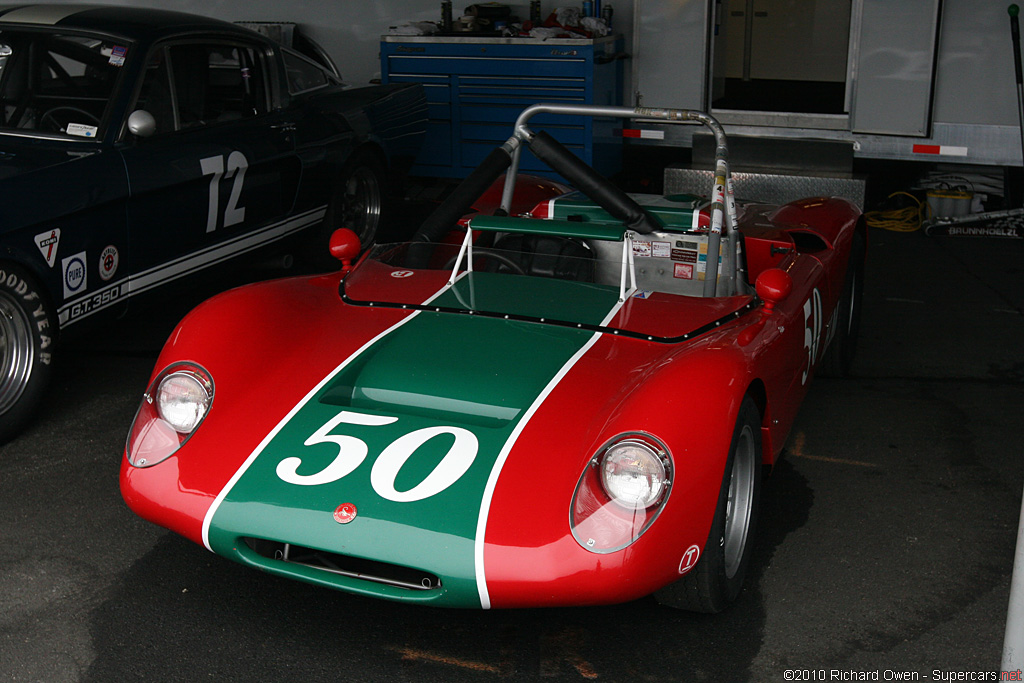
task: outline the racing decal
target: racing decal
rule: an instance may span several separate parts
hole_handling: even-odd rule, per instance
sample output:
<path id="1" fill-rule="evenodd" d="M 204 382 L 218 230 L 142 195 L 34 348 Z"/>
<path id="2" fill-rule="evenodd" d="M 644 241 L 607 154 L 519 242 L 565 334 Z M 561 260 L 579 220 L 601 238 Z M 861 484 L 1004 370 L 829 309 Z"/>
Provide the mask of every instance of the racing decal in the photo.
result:
<path id="1" fill-rule="evenodd" d="M 288 219 L 216 244 L 208 248 L 182 257 L 136 274 L 83 297 L 68 301 L 58 309 L 58 319 L 61 326 L 73 323 L 115 303 L 119 299 L 139 294 L 248 252 L 288 236 L 322 221 L 326 213 L 326 206 L 321 206 Z"/>
<path id="2" fill-rule="evenodd" d="M 109 281 L 114 275 L 117 269 L 119 258 L 119 253 L 117 248 L 112 245 L 108 245 L 101 253 L 99 260 L 99 274 L 101 279 L 105 282 Z"/>
<path id="3" fill-rule="evenodd" d="M 632 249 L 634 257 L 652 257 L 652 250 L 651 243 L 637 240 L 632 242 Z"/>
<path id="4" fill-rule="evenodd" d="M 822 356 L 834 336 L 840 306 L 836 306 L 827 325 L 824 325 L 822 295 L 818 289 L 814 288 L 811 295 L 803 305 L 804 321 L 804 349 L 807 358 L 805 367 L 801 376 L 801 383 L 806 384 L 811 370 Z M 823 329 L 825 334 L 823 340 Z"/>
<path id="5" fill-rule="evenodd" d="M 68 299 L 84 291 L 87 286 L 86 252 L 82 251 L 72 256 L 67 257 L 62 260 L 62 274 L 64 298 Z"/>
<path id="6" fill-rule="evenodd" d="M 208 215 L 206 233 L 216 231 L 220 217 L 220 185 L 222 179 L 232 181 L 229 198 L 220 225 L 225 228 L 244 222 L 246 208 L 238 206 L 244 183 L 244 179 L 248 166 L 248 162 L 244 154 L 238 151 L 233 151 L 227 157 L 221 156 L 206 157 L 200 160 L 200 165 L 203 175 L 211 175 L 209 192 Z"/>
<path id="7" fill-rule="evenodd" d="M 693 279 L 694 268 L 692 264 L 684 263 L 674 263 L 673 276 L 675 278 L 691 280 Z"/>
<path id="8" fill-rule="evenodd" d="M 348 358 L 293 408 L 247 459 L 207 512 L 203 527 L 203 542 L 214 552 L 231 555 L 241 536 L 256 536 L 428 570 L 442 576 L 447 605 L 490 607 L 483 567 L 483 542 L 491 496 L 505 458 L 533 413 L 570 368 L 600 338 L 600 333 L 510 321 L 416 310 Z M 340 527 L 335 517 L 340 500 L 358 508 L 358 518 Z M 438 306 L 454 306 L 460 294 L 447 285 L 429 301 Z M 594 322 L 607 322 L 621 305 L 617 302 Z M 273 507 L 273 516 L 259 513 Z"/>
<path id="9" fill-rule="evenodd" d="M 80 137 L 95 138 L 99 127 L 93 125 L 77 123 L 68 123 L 65 129 L 65 133 Z"/>
<path id="10" fill-rule="evenodd" d="M 680 575 L 682 575 L 688 572 L 696 566 L 700 556 L 700 547 L 697 545 L 691 545 L 684 553 L 680 562 L 678 571 Z"/>
<path id="11" fill-rule="evenodd" d="M 40 233 L 34 237 L 34 241 L 39 249 L 47 264 L 51 268 L 54 266 L 58 250 L 61 231 L 58 229 L 53 229 L 46 232 Z"/>
<path id="12" fill-rule="evenodd" d="M 113 66 L 120 67 L 124 66 L 127 50 L 125 46 L 114 45 L 112 48 L 110 57 L 108 63 Z"/>
<path id="13" fill-rule="evenodd" d="M 672 249 L 671 248 L 671 242 L 666 242 L 656 241 L 651 243 L 652 247 L 652 256 L 655 258 L 670 258 Z"/>
<path id="14" fill-rule="evenodd" d="M 413 271 L 407 270 L 396 270 L 391 273 L 391 277 L 399 279 L 402 279 L 410 277 L 414 274 Z"/>

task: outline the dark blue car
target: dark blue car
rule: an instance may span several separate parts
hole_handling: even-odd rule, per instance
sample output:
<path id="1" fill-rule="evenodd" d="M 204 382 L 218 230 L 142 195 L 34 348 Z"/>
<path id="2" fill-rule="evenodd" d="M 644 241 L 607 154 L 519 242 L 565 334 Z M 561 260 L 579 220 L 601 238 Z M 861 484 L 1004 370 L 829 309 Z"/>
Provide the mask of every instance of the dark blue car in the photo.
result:
<path id="1" fill-rule="evenodd" d="M 130 298 L 230 259 L 305 232 L 324 241 L 334 227 L 350 226 L 366 245 L 374 240 L 392 166 L 414 155 L 423 136 L 426 103 L 420 86 L 346 88 L 326 66 L 238 25 L 180 13 L 128 8 L 47 5 L 0 10 L 0 443 L 15 433 L 41 401 L 60 331 L 100 313 L 121 313 Z"/>

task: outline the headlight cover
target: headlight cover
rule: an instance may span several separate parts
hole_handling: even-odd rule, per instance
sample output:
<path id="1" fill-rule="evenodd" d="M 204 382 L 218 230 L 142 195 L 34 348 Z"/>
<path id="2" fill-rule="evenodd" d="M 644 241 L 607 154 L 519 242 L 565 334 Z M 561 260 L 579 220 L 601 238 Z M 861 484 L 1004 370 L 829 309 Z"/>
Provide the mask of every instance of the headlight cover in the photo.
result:
<path id="1" fill-rule="evenodd" d="M 158 374 L 150 385 L 138 410 L 129 435 L 126 450 L 129 463 L 136 467 L 149 467 L 163 461 L 179 449 L 198 428 L 209 411 L 214 397 L 214 385 L 211 375 L 197 363 L 180 362 L 170 365 Z"/>
<path id="2" fill-rule="evenodd" d="M 596 553 L 610 553 L 626 547 L 638 539 L 657 517 L 668 498 L 673 474 L 672 460 L 667 448 L 661 441 L 650 435 L 641 433 L 628 433 L 617 436 L 602 447 L 588 463 L 578 482 L 570 511 L 570 524 L 574 537 L 583 548 Z"/>

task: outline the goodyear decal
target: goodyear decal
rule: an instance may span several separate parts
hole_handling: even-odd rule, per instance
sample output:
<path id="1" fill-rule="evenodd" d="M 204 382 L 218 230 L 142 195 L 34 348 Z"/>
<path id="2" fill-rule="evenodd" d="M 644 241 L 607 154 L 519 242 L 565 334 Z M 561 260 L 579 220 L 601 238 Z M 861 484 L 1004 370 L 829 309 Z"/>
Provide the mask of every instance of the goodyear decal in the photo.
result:
<path id="1" fill-rule="evenodd" d="M 490 498 L 504 462 L 522 429 L 550 391 L 600 335 L 596 333 L 518 321 L 417 311 L 352 355 L 305 397 L 251 455 L 216 501 L 204 521 L 204 541 L 214 552 L 234 556 L 240 537 L 255 537 L 424 570 L 439 575 L 444 594 L 436 600 L 451 606 L 490 607 L 481 554 Z M 443 306 L 456 306 L 463 295 L 456 287 L 443 289 L 432 301 Z M 617 298 L 589 323 L 605 324 L 618 308 Z M 317 582 L 316 570 L 299 566 L 294 573 Z M 356 516 L 342 524 L 336 517 L 338 510 L 357 511 Z"/>

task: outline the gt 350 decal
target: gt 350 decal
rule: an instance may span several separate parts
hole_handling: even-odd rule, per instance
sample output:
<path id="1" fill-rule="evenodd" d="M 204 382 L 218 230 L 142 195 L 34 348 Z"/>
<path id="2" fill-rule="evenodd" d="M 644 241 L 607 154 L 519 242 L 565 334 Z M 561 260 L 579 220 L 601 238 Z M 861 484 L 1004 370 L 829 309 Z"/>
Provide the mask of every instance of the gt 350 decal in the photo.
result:
<path id="1" fill-rule="evenodd" d="M 411 502 L 434 496 L 458 481 L 473 463 L 479 448 L 477 437 L 466 429 L 452 426 L 438 426 L 414 430 L 396 439 L 379 454 L 371 468 L 370 481 L 375 492 L 383 498 L 397 502 Z M 350 474 L 360 466 L 368 454 L 368 446 L 362 439 L 345 434 L 330 434 L 338 425 L 385 426 L 399 421 L 396 417 L 365 415 L 344 410 L 322 426 L 304 442 L 304 446 L 332 443 L 339 449 L 334 460 L 319 472 L 306 475 L 297 473 L 303 461 L 295 456 L 283 459 L 276 467 L 277 476 L 287 483 L 308 486 L 332 483 Z M 406 491 L 398 491 L 394 485 L 399 471 L 418 448 L 434 438 L 445 434 L 453 436 L 455 441 L 435 468 L 417 485 Z"/>

